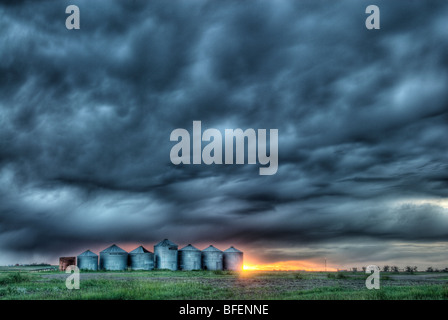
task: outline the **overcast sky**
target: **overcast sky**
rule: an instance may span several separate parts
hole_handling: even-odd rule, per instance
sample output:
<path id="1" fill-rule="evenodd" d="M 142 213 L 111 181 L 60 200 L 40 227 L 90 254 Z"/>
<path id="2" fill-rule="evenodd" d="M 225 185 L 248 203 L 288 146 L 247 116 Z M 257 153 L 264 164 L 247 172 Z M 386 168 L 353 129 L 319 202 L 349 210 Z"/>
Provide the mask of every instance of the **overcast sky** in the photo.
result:
<path id="1" fill-rule="evenodd" d="M 285 261 L 303 261 L 320 264 L 326 256 L 329 266 L 340 267 L 389 264 L 448 267 L 448 3 L 444 1 L 234 1 L 200 0 L 126 1 L 75 0 L 69 1 L 3 1 L 0 5 L 0 264 L 47 261 L 55 263 L 60 255 L 76 255 L 89 248 L 97 252 L 114 242 L 130 251 L 141 244 L 149 248 L 165 237 L 183 246 L 191 242 L 200 249 L 213 243 L 222 250 L 233 244 L 244 251 L 247 262 L 274 263 Z M 170 132 L 178 127 L 191 131 L 193 121 L 201 120 L 203 129 L 279 129 L 279 166 L 276 175 L 259 176 L 259 165 L 173 165 L 170 160 Z M 381 30 L 367 30 L 365 8 L 374 3 L 381 9 Z M 80 6 L 81 30 L 67 30 L 65 8 L 72 3 Z"/>

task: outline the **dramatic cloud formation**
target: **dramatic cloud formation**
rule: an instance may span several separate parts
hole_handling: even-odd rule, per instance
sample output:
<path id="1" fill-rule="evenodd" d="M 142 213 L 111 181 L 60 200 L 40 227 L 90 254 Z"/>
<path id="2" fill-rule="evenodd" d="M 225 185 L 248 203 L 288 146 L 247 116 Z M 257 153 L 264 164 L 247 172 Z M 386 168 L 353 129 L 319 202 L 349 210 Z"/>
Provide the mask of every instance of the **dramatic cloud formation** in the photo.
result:
<path id="1" fill-rule="evenodd" d="M 97 250 L 115 242 L 129 249 L 142 243 L 149 248 L 160 239 L 169 238 L 182 245 L 193 242 L 199 249 L 213 242 L 223 249 L 232 244 L 245 250 L 248 261 L 263 263 L 305 260 L 320 264 L 326 256 L 330 267 L 346 267 L 376 263 L 448 266 L 448 219 L 448 31 L 446 24 L 448 5 L 445 1 L 376 1 L 381 10 L 381 30 L 365 29 L 367 1 L 257 1 L 168 1 L 3 1 L 0 7 L 0 237 L 0 264 L 46 260 L 52 262 L 60 255 L 77 254 L 88 248 Z M 191 130 L 193 120 L 201 120 L 203 128 L 279 129 L 279 169 L 274 176 L 259 176 L 258 165 L 173 165 L 170 161 L 170 132 L 178 127 Z M 81 30 L 65 29 L 65 8 L 72 3 L 80 6 Z"/>

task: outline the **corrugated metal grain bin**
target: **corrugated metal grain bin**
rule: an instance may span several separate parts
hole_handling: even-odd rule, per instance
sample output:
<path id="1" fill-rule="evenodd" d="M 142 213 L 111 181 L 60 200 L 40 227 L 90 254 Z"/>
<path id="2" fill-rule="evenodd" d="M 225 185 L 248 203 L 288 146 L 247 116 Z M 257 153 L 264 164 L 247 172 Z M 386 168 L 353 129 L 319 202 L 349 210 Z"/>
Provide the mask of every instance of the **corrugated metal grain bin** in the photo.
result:
<path id="1" fill-rule="evenodd" d="M 84 270 L 97 271 L 98 269 L 98 255 L 97 255 L 89 250 L 88 250 L 80 254 L 77 258 L 77 265 L 80 270 Z"/>
<path id="2" fill-rule="evenodd" d="M 201 258 L 202 254 L 201 251 L 190 244 L 188 244 L 188 245 L 181 249 L 180 249 L 178 254 L 179 268 L 181 270 L 200 270 L 202 267 L 202 263 Z"/>
<path id="3" fill-rule="evenodd" d="M 210 246 L 203 250 L 202 253 L 202 265 L 204 270 L 223 270 L 223 252 L 220 250 L 211 245 Z"/>
<path id="4" fill-rule="evenodd" d="M 242 271 L 243 265 L 243 252 L 231 246 L 231 247 L 224 251 L 223 254 L 223 258 L 224 270 Z"/>
<path id="5" fill-rule="evenodd" d="M 100 252 L 100 270 L 126 270 L 128 262 L 128 253 L 115 244 Z"/>
<path id="6" fill-rule="evenodd" d="M 154 268 L 154 254 L 146 249 L 142 246 L 139 246 L 139 247 L 129 253 L 129 266 L 130 266 L 132 270 L 153 270 Z"/>
<path id="7" fill-rule="evenodd" d="M 165 239 L 154 246 L 155 266 L 158 269 L 168 269 L 173 271 L 177 270 L 178 262 L 178 245 L 166 239 Z"/>
<path id="8" fill-rule="evenodd" d="M 59 260 L 59 269 L 60 271 L 64 271 L 66 270 L 68 266 L 75 265 L 76 265 L 76 257 L 60 257 Z"/>

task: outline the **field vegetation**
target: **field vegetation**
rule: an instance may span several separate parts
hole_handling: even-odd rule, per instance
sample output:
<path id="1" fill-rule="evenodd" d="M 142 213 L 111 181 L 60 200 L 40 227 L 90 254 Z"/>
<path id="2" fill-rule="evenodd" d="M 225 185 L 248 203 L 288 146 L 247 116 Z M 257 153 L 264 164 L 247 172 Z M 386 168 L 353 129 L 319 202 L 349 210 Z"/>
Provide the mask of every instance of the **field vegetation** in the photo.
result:
<path id="1" fill-rule="evenodd" d="M 381 272 L 381 288 L 377 290 L 368 290 L 365 285 L 365 280 L 368 275 L 361 272 L 329 272 L 259 271 L 241 272 L 219 271 L 176 271 L 160 270 L 152 271 L 80 272 L 80 290 L 68 290 L 65 284 L 68 274 L 50 268 L 26 267 L 0 267 L 0 299 L 26 299 L 41 300 L 54 299 L 58 300 L 73 299 L 79 300 L 90 299 L 129 299 L 133 300 L 148 299 L 152 300 L 163 299 L 244 299 L 280 300 L 291 299 L 296 300 L 335 299 L 340 300 L 351 299 L 356 300 L 433 299 L 448 299 L 448 273 L 413 272 L 409 273 Z"/>

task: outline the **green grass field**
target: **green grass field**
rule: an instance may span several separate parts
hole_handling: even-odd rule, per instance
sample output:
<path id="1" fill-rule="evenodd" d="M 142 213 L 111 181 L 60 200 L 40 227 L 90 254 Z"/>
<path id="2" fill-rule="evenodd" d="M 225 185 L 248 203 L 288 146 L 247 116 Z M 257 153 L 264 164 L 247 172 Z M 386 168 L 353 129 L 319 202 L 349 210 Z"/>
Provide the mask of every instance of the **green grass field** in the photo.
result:
<path id="1" fill-rule="evenodd" d="M 360 273 L 286 272 L 252 272 L 172 271 L 85 272 L 81 272 L 80 290 L 68 290 L 65 285 L 68 274 L 57 271 L 35 271 L 40 268 L 12 267 L 0 267 L 0 299 L 31 299 L 35 300 L 46 299 L 99 299 L 103 300 L 116 299 L 130 299 L 134 300 L 145 299 L 155 300 L 162 299 L 249 299 L 278 300 L 291 299 L 295 300 L 336 299 L 365 300 L 448 299 L 448 273 L 430 274 L 426 273 L 406 274 L 381 273 L 381 286 L 380 290 L 368 290 L 365 286 L 366 274 Z"/>

